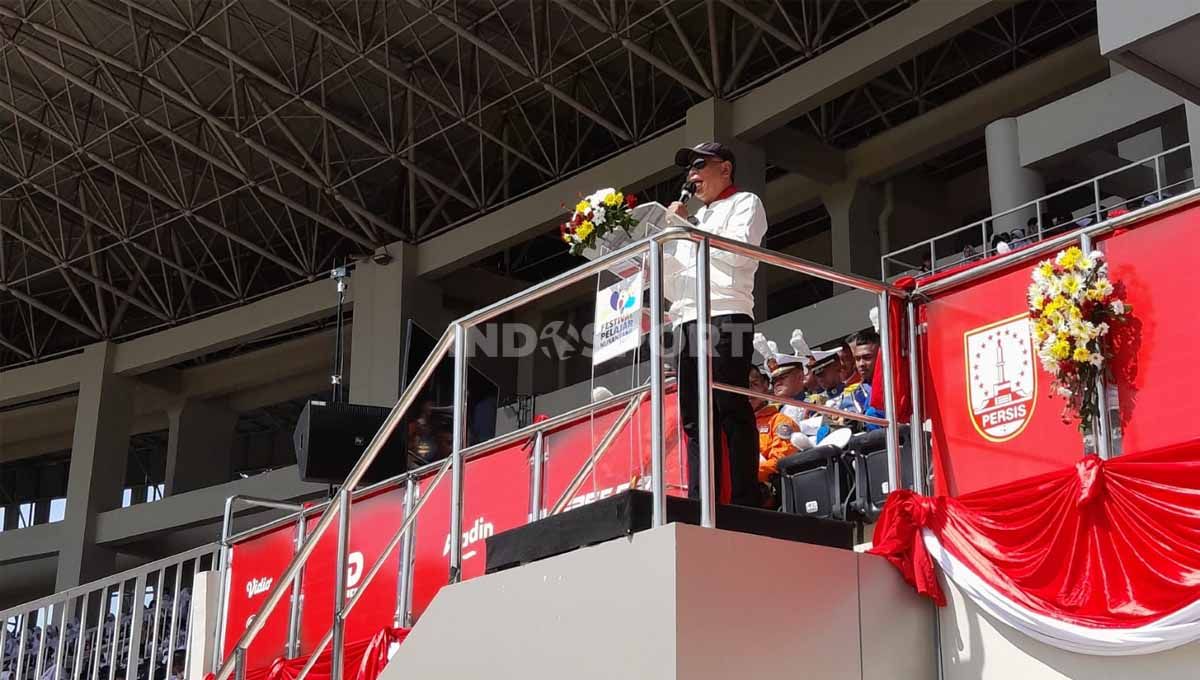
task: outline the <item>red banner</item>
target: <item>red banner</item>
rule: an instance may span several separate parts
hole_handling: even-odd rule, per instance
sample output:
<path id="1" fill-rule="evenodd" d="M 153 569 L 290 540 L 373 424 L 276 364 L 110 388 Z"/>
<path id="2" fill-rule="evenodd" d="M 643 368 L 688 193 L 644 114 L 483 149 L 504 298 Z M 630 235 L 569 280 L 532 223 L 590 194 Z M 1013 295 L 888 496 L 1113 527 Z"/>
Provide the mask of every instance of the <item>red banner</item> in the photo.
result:
<path id="1" fill-rule="evenodd" d="M 1146 451 L 1200 439 L 1200 420 L 1194 417 L 1191 389 L 1200 383 L 1200 364 L 1196 359 L 1195 313 L 1196 303 L 1195 281 L 1200 270 L 1200 249 L 1195 248 L 1200 232 L 1200 206 L 1177 210 L 1139 223 L 1132 229 L 1118 231 L 1099 242 L 1109 261 L 1109 276 L 1133 311 L 1131 324 L 1114 330 L 1114 342 L 1119 350 L 1111 368 L 1118 388 L 1123 451 L 1129 453 Z"/>
<path id="2" fill-rule="evenodd" d="M 350 537 L 348 543 L 346 578 L 346 598 L 352 598 L 356 594 L 367 573 L 383 553 L 387 543 L 399 528 L 404 518 L 403 506 L 404 490 L 402 486 L 355 499 L 352 504 Z M 338 534 L 336 522 L 323 536 L 310 556 L 304 572 L 301 626 L 301 653 L 310 654 L 329 629 L 333 616 Z M 393 626 L 398 603 L 396 593 L 399 565 L 399 549 L 387 554 L 386 562 L 367 587 L 369 591 L 361 597 L 346 620 L 345 639 L 350 640 L 366 639 L 381 629 Z M 318 515 L 307 520 L 310 531 L 320 519 Z"/>
<path id="3" fill-rule="evenodd" d="M 231 546 L 229 570 L 226 581 L 226 627 L 224 633 L 223 654 L 227 659 L 236 643 L 265 602 L 269 591 L 294 557 L 296 526 L 288 525 L 258 535 Z M 289 613 L 291 590 L 290 586 L 284 599 L 275 609 L 247 651 L 247 667 L 254 668 L 267 664 L 287 652 Z"/>
<path id="4" fill-rule="evenodd" d="M 927 417 L 932 420 L 934 463 L 938 494 L 958 495 L 1070 466 L 1082 451 L 1082 440 L 1074 424 L 1064 424 L 1061 417 L 1062 400 L 1049 398 L 1050 376 L 1043 372 L 1037 359 L 1027 312 L 1026 292 L 1031 279 L 1032 263 L 1013 268 L 935 296 L 921 311 L 928 328 L 922 344 L 923 388 Z"/>
<path id="5" fill-rule="evenodd" d="M 526 523 L 529 519 L 532 441 L 513 444 L 469 459 L 464 467 L 463 563 L 462 579 L 483 575 L 486 559 L 484 538 Z M 292 558 L 295 526 L 285 526 L 235 545 L 225 649 L 227 655 L 251 616 L 261 607 L 267 592 Z M 650 402 L 647 396 L 567 504 L 568 509 L 613 495 L 636 483 L 644 489 L 650 485 Z M 425 504 L 415 526 L 412 612 L 418 618 L 449 578 L 450 475 L 446 475 Z M 347 571 L 347 597 L 351 596 L 403 521 L 403 488 L 395 488 L 353 500 Z M 550 507 L 561 497 L 582 465 L 626 407 L 618 405 L 547 432 L 544 438 L 545 465 L 544 506 Z M 331 528 L 319 541 L 304 570 L 300 652 L 308 655 L 328 630 L 333 614 L 337 530 Z M 348 618 L 346 639 L 360 639 L 392 624 L 396 605 L 399 558 L 394 550 Z M 686 495 L 675 392 L 671 390 L 665 403 L 666 473 L 669 494 Z M 282 602 L 247 654 L 250 667 L 266 664 L 279 657 L 287 644 L 288 600 Z M 430 473 L 417 484 L 422 496 L 428 493 L 434 474 Z"/>

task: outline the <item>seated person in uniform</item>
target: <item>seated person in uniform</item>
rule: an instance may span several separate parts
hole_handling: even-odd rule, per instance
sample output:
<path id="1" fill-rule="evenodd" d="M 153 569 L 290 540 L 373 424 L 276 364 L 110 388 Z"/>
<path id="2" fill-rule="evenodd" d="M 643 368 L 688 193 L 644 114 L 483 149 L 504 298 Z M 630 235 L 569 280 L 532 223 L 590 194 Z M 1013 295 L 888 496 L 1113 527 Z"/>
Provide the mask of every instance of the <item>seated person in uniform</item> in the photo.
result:
<path id="1" fill-rule="evenodd" d="M 797 430 L 796 422 L 781 413 L 779 408 L 764 398 L 751 398 L 750 401 L 755 413 L 759 439 L 759 449 L 760 455 L 758 473 L 759 481 L 763 486 L 764 507 L 773 508 L 778 506 L 777 464 L 779 460 L 797 451 L 791 442 L 791 437 Z M 749 388 L 757 392 L 770 392 L 770 383 L 765 373 L 756 367 L 752 367 L 749 376 Z"/>
<path id="2" fill-rule="evenodd" d="M 828 404 L 833 407 L 844 411 L 878 417 L 884 417 L 883 413 L 871 407 L 871 382 L 873 378 L 879 350 L 879 336 L 873 329 L 867 329 L 854 334 L 848 340 L 853 352 L 857 370 L 863 378 L 861 382 L 846 386 L 839 397 Z M 818 440 L 824 437 L 830 429 L 841 427 L 849 427 L 856 432 L 861 432 L 879 429 L 879 426 L 845 418 L 835 417 L 828 419 L 817 435 Z"/>

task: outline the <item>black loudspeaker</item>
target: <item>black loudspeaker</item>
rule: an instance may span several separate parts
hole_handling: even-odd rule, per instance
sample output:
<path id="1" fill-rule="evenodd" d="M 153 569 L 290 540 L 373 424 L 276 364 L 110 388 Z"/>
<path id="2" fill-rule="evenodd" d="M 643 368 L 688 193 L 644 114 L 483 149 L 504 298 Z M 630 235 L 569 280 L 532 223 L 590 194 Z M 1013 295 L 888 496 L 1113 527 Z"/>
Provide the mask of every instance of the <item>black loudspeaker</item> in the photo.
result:
<path id="1" fill-rule="evenodd" d="M 390 412 L 388 408 L 354 404 L 310 401 L 305 406 L 298 421 L 293 437 L 300 476 L 305 481 L 332 484 L 342 484 Z M 362 479 L 366 483 L 379 482 L 406 472 L 406 438 L 398 426 Z"/>

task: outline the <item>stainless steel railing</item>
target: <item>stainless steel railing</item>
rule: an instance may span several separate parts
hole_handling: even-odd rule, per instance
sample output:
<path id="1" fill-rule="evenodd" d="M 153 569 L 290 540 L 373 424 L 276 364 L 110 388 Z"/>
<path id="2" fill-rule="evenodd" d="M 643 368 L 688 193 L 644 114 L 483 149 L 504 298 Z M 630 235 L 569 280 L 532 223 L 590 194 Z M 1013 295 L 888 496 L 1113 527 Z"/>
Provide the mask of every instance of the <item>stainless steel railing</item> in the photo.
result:
<path id="1" fill-rule="evenodd" d="M 886 279 L 905 272 L 925 274 L 934 273 L 977 259 L 988 257 L 996 252 L 988 240 L 997 230 L 995 223 L 1033 212 L 1037 221 L 1035 229 L 1021 237 L 1021 245 L 1039 242 L 1068 230 L 1104 221 L 1107 209 L 1101 204 L 1107 197 L 1104 187 L 1106 180 L 1110 182 L 1119 175 L 1134 175 L 1138 169 L 1153 166 L 1153 180 L 1139 183 L 1133 194 L 1122 199 L 1122 206 L 1132 202 L 1154 203 L 1196 188 L 1194 167 L 1190 176 L 1177 178 L 1167 168 L 1168 164 L 1182 166 L 1190 161 L 1190 144 L 1182 144 L 1100 175 L 931 238 L 885 254 L 881 259 L 881 271 Z M 1073 200 L 1077 195 L 1083 199 L 1075 202 L 1075 207 L 1085 209 L 1083 213 L 1076 212 L 1069 220 L 1056 224 L 1047 222 L 1048 207 Z M 976 241 L 980 244 L 980 251 L 965 257 L 959 249 L 963 240 Z"/>
<path id="2" fill-rule="evenodd" d="M 538 442 L 549 428 L 588 412 L 628 400 L 627 413 L 649 392 L 652 417 L 651 453 L 655 527 L 665 522 L 666 499 L 663 418 L 665 379 L 663 368 L 663 247 L 672 241 L 689 240 L 697 244 L 696 289 L 698 324 L 698 346 L 706 346 L 710 300 L 709 263 L 711 248 L 719 249 L 792 271 L 878 294 L 884 311 L 890 296 L 904 296 L 903 292 L 881 282 L 839 272 L 805 260 L 690 229 L 672 228 L 631 244 L 453 322 L 398 401 L 333 500 L 323 509 L 316 523 L 300 544 L 292 561 L 275 582 L 263 606 L 236 643 L 231 657 L 214 664 L 216 680 L 244 679 L 246 651 L 280 602 L 288 585 L 299 578 L 318 541 L 338 519 L 337 582 L 333 624 L 297 680 L 302 680 L 325 648 L 332 646 L 332 680 L 342 680 L 342 646 L 346 617 L 368 585 L 360 583 L 357 594 L 347 602 L 344 585 L 352 497 L 358 493 L 358 484 L 443 358 L 454 356 L 454 408 L 453 447 L 450 457 L 437 466 L 436 484 L 448 473 L 452 479 L 450 537 L 462 536 L 463 472 L 467 457 L 525 437 L 533 437 L 535 452 L 531 486 L 539 486 L 541 456 Z M 617 263 L 634 257 L 645 258 L 649 274 L 651 331 L 649 384 L 517 431 L 475 447 L 465 447 L 465 410 L 468 330 L 597 274 Z M 698 353 L 701 471 L 701 524 L 714 527 L 715 501 L 711 437 L 703 435 L 712 431 L 711 389 L 738 389 L 712 380 L 707 353 Z M 413 523 L 429 494 L 429 490 L 405 516 L 403 523 L 367 576 L 374 577 L 388 554 L 403 542 L 408 551 Z M 882 423 L 889 431 L 889 475 L 895 488 L 899 488 L 899 446 L 895 418 L 889 415 Z M 894 400 L 890 371 L 889 330 L 884 312 L 881 350 L 887 377 L 884 388 L 889 414 Z M 448 583 L 461 579 L 462 541 L 450 540 Z M 412 471 L 390 482 L 407 484 L 406 500 L 412 501 L 414 481 L 429 471 L 429 467 Z M 625 420 L 619 417 L 589 461 L 593 464 Z M 531 519 L 540 514 L 540 489 L 530 489 Z M 403 572 L 400 580 L 401 600 L 412 583 Z M 551 507 L 558 512 L 570 498 L 570 489 Z M 402 610 L 397 619 L 406 623 L 407 612 Z M 404 556 L 401 564 L 408 566 L 412 558 Z"/>
<path id="3" fill-rule="evenodd" d="M 151 679 L 160 668 L 168 674 L 181 665 L 187 669 L 193 647 L 193 631 L 190 621 L 192 585 L 196 574 L 217 568 L 219 546 L 207 545 L 161 560 L 15 607 L 0 611 L 0 665 L 9 680 L 114 680 L 118 677 L 133 679 L 144 673 Z"/>

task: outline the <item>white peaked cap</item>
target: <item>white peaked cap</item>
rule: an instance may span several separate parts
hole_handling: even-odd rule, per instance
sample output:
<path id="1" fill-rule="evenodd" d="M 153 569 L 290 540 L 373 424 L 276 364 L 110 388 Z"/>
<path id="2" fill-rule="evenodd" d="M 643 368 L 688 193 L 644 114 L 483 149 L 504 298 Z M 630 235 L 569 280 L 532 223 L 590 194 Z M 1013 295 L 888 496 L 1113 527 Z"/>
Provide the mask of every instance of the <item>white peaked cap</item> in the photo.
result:
<path id="1" fill-rule="evenodd" d="M 877 305 L 876 307 L 872 307 L 869 311 L 869 318 L 874 329 L 877 334 L 879 331 L 880 326 L 879 315 L 879 309 Z"/>
<path id="2" fill-rule="evenodd" d="M 803 357 L 814 355 L 804 338 L 802 330 L 798 328 L 793 331 L 790 341 L 790 344 L 797 356 Z"/>
<path id="3" fill-rule="evenodd" d="M 753 338 L 752 345 L 755 350 L 763 357 L 764 361 L 768 361 L 776 358 L 777 352 L 775 344 L 766 340 L 765 335 L 760 332 L 756 332 Z"/>

